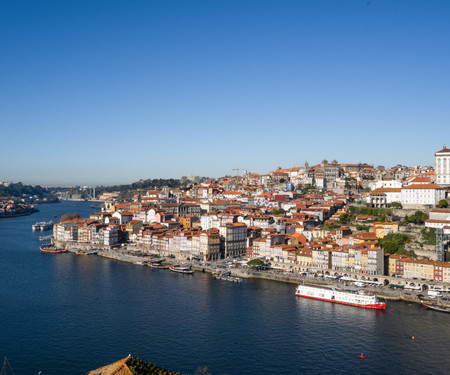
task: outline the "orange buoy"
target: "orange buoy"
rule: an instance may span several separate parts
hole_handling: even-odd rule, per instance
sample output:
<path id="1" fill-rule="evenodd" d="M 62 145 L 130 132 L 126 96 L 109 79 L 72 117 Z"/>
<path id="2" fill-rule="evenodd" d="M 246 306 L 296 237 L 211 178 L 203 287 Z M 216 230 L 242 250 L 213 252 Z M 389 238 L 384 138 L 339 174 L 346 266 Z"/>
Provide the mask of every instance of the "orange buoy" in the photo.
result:
<path id="1" fill-rule="evenodd" d="M 414 340 L 414 336 L 412 336 L 412 340 Z"/>

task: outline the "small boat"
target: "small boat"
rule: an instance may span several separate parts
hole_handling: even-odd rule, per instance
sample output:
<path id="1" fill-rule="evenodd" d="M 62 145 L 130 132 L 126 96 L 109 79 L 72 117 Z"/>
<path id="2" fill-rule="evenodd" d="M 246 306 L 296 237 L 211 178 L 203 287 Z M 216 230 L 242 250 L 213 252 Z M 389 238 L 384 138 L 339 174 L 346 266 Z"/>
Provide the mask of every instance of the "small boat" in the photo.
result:
<path id="1" fill-rule="evenodd" d="M 428 308 L 432 310 L 438 311 L 441 312 L 450 313 L 450 308 L 446 307 L 441 307 L 436 305 L 428 304 L 423 301 L 422 300 L 422 304 Z"/>
<path id="2" fill-rule="evenodd" d="M 167 269 L 170 267 L 162 265 L 159 263 L 149 263 L 146 265 L 152 268 L 161 269 Z"/>
<path id="3" fill-rule="evenodd" d="M 189 268 L 191 267 L 178 267 L 172 266 L 174 267 L 169 267 L 169 270 L 173 272 L 176 272 L 186 274 L 192 274 L 195 272 Z"/>
<path id="4" fill-rule="evenodd" d="M 96 255 L 98 252 L 98 250 L 93 250 L 91 251 L 90 251 L 86 254 L 89 255 Z"/>
<path id="5" fill-rule="evenodd" d="M 213 275 L 214 278 L 218 280 L 221 280 L 234 282 L 238 283 L 242 282 L 242 278 L 230 276 L 228 275 L 223 276 L 221 275 Z"/>
<path id="6" fill-rule="evenodd" d="M 54 247 L 54 245 L 50 244 L 45 244 L 40 246 L 40 251 L 43 253 L 64 253 L 69 251 L 66 249 L 59 249 Z"/>

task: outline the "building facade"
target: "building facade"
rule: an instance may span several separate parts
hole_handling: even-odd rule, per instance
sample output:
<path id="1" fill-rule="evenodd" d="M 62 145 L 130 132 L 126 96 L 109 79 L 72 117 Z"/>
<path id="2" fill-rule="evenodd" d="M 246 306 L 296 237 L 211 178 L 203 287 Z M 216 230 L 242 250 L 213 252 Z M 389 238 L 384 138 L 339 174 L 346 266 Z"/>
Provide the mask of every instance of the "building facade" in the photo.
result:
<path id="1" fill-rule="evenodd" d="M 435 180 L 436 184 L 446 187 L 450 187 L 450 150 L 444 145 L 443 149 L 435 153 Z"/>

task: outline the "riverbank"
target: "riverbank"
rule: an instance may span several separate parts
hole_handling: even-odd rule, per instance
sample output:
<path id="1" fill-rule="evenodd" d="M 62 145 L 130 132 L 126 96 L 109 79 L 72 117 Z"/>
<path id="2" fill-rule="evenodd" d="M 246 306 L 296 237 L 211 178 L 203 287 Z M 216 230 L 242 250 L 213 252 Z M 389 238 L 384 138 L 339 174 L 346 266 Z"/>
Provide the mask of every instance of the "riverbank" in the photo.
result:
<path id="1" fill-rule="evenodd" d="M 13 214 L 7 215 L 9 214 L 0 214 L 0 219 L 9 218 L 14 218 L 19 217 L 28 216 L 34 213 L 39 212 L 39 210 L 35 208 L 33 208 L 23 212 L 17 212 Z"/>
<path id="2" fill-rule="evenodd" d="M 341 288 L 345 287 L 345 282 L 337 280 L 298 274 L 286 273 L 274 270 L 259 271 L 248 267 L 240 267 L 233 265 L 233 267 L 227 267 L 219 262 L 183 262 L 194 270 L 198 272 L 204 272 L 214 274 L 230 271 L 232 276 L 245 279 L 250 278 L 256 278 L 288 283 L 297 285 L 303 283 L 307 285 L 324 286 Z M 380 298 L 388 300 L 405 301 L 403 302 L 422 304 L 422 301 L 442 307 L 450 308 L 450 302 L 437 299 L 433 299 L 425 297 L 419 292 L 399 290 L 392 290 L 388 286 L 376 287 L 367 286 L 361 289 L 375 294 Z M 109 259 L 141 265 L 160 259 L 157 254 L 149 255 L 140 253 L 138 249 L 133 247 L 129 248 L 128 247 L 115 249 L 103 249 L 98 251 L 97 255 Z M 181 263 L 179 260 L 164 257 L 163 264 L 169 266 Z M 76 252 L 76 249 L 71 249 L 70 252 Z"/>
<path id="3" fill-rule="evenodd" d="M 318 277 L 317 273 L 309 274 L 304 274 L 285 272 L 278 269 L 271 269 L 262 271 L 254 269 L 248 266 L 224 260 L 207 262 L 193 261 L 168 257 L 157 253 L 151 254 L 143 252 L 141 248 L 131 245 L 119 246 L 115 247 L 95 245 L 84 243 L 54 241 L 56 247 L 62 247 L 73 253 L 82 252 L 86 253 L 97 249 L 97 255 L 114 260 L 141 265 L 159 259 L 164 259 L 164 264 L 168 266 L 179 264 L 185 264 L 190 266 L 193 270 L 203 272 L 214 274 L 230 271 L 232 277 L 247 278 L 257 278 L 295 284 L 297 285 L 303 283 L 310 285 L 325 286 L 341 288 L 346 287 L 345 282 L 330 278 L 323 277 Z M 422 301 L 442 307 L 446 307 L 450 308 L 450 301 L 438 299 L 432 299 L 425 296 L 426 292 L 419 290 L 392 289 L 388 285 L 371 286 L 369 282 L 363 289 L 367 291 L 376 294 L 379 298 L 390 300 L 404 301 L 408 303 L 413 303 L 422 304 Z M 389 283 L 388 281 L 396 283 L 401 282 L 387 276 L 379 275 L 380 281 L 382 279 Z"/>

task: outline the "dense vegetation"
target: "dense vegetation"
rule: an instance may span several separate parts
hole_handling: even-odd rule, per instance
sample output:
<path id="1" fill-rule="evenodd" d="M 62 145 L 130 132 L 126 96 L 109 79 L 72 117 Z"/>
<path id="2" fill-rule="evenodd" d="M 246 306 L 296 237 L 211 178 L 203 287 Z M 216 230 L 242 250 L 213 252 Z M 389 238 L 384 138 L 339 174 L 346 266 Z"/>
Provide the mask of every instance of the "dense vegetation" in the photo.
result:
<path id="1" fill-rule="evenodd" d="M 410 223 L 417 224 L 423 224 L 428 218 L 428 217 L 424 212 L 420 211 L 416 211 L 413 215 L 409 216 L 405 216 L 405 217 L 400 224 L 402 225 L 406 225 Z"/>
<path id="2" fill-rule="evenodd" d="M 160 179 L 152 179 L 140 180 L 136 182 L 129 184 L 106 186 L 99 186 L 96 188 L 99 193 L 106 192 L 125 192 L 131 190 L 140 190 L 138 189 L 147 190 L 159 190 L 166 186 L 172 188 L 182 188 L 187 186 L 192 183 L 191 181 L 184 179 L 183 180 L 170 178 L 168 179 Z M 204 180 L 205 178 L 204 176 L 199 180 Z"/>
<path id="3" fill-rule="evenodd" d="M 431 245 L 436 245 L 436 229 L 434 228 L 423 228 L 421 231 L 422 239 L 424 244 Z"/>
<path id="4" fill-rule="evenodd" d="M 402 209 L 402 204 L 399 202 L 393 202 L 389 204 L 389 207 L 392 208 L 398 209 Z"/>
<path id="5" fill-rule="evenodd" d="M 405 245 L 411 241 L 411 237 L 405 234 L 401 233 L 392 233 L 379 240 L 379 243 L 386 253 L 393 254 L 405 254 L 409 253 L 405 250 Z"/>
<path id="6" fill-rule="evenodd" d="M 264 261 L 258 258 L 254 258 L 256 259 L 253 259 L 247 262 L 248 265 L 252 267 L 255 267 L 264 265 L 265 263 Z"/>
<path id="7" fill-rule="evenodd" d="M 335 230 L 337 229 L 342 225 L 340 225 L 336 222 L 332 221 L 334 222 L 329 222 L 324 225 L 323 228 L 324 230 L 329 231 Z"/>
<path id="8" fill-rule="evenodd" d="M 13 183 L 7 186 L 0 185 L 0 197 L 21 197 L 25 194 L 26 195 L 32 195 L 30 196 L 36 195 L 40 198 L 44 197 L 49 193 L 48 190 L 38 185 L 37 186 L 25 185 L 21 182 L 17 183 Z"/>
<path id="9" fill-rule="evenodd" d="M 388 208 L 377 208 L 371 207 L 360 206 L 356 207 L 351 207 L 350 210 L 351 214 L 356 215 L 368 215 L 378 217 L 387 216 L 391 216 L 392 214 L 392 209 Z"/>
<path id="10" fill-rule="evenodd" d="M 388 218 L 392 219 L 392 210 L 388 208 L 376 208 L 361 206 L 355 206 L 350 208 L 348 212 L 341 215 L 340 214 L 339 221 L 342 224 L 349 224 L 353 222 L 356 218 L 356 216 L 361 215 L 365 215 L 374 216 L 374 221 L 381 221 L 383 222 L 388 220 Z"/>
<path id="11" fill-rule="evenodd" d="M 130 357 L 126 363 L 128 367 L 134 375 L 181 375 L 181 373 L 168 370 L 165 369 L 148 362 L 146 362 L 138 358 Z"/>
<path id="12" fill-rule="evenodd" d="M 74 213 L 72 214 L 65 214 L 61 216 L 60 221 L 61 222 L 75 219 L 80 218 L 80 215 L 78 213 Z"/>
<path id="13" fill-rule="evenodd" d="M 448 208 L 448 201 L 445 199 L 443 199 L 439 201 L 437 207 L 440 208 Z"/>

